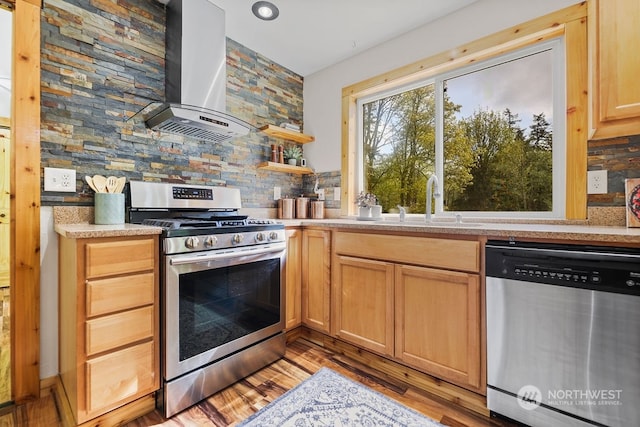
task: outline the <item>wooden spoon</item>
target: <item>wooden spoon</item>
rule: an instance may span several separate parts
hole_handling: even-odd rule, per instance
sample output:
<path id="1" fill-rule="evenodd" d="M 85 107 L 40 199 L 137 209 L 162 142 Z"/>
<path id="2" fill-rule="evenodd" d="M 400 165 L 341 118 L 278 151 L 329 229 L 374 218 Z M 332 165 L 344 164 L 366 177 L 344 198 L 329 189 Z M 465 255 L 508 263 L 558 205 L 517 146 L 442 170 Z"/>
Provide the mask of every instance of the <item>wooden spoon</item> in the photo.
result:
<path id="1" fill-rule="evenodd" d="M 95 186 L 91 177 L 92 176 L 85 176 L 85 180 L 93 191 L 95 192 L 99 192 L 98 191 Z"/>
<path id="2" fill-rule="evenodd" d="M 117 178 L 114 176 L 110 176 L 106 178 L 106 189 L 108 193 L 115 193 L 117 188 Z"/>
<path id="3" fill-rule="evenodd" d="M 94 175 L 92 179 L 94 185 L 97 193 L 98 192 L 102 193 L 106 192 L 106 179 L 104 176 L 98 175 Z"/>
<path id="4" fill-rule="evenodd" d="M 117 193 L 121 193 L 123 190 L 126 182 L 126 178 L 124 177 L 119 177 L 117 180 L 117 184 L 115 192 Z"/>

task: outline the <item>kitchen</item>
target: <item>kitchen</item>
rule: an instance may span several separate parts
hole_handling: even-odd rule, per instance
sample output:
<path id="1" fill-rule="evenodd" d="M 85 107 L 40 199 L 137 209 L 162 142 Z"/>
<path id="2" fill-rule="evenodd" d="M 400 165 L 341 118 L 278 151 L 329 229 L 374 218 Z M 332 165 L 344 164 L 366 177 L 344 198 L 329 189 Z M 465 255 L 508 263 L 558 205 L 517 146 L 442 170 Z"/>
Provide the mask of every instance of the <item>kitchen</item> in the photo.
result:
<path id="1" fill-rule="evenodd" d="M 181 143 L 164 137 L 157 141 L 136 133 L 140 128 L 130 129 L 120 116 L 113 128 L 101 129 L 119 107 L 103 109 L 104 118 L 90 120 L 86 126 L 69 119 L 61 106 L 70 105 L 74 92 L 80 97 L 78 109 L 88 108 L 83 100 L 91 97 L 83 72 L 63 77 L 53 72 L 59 69 L 43 60 L 42 109 L 42 166 L 77 167 L 78 177 L 107 170 L 126 176 L 143 167 L 149 166 L 148 178 L 170 179 L 175 176 L 190 176 L 191 182 L 224 183 L 243 188 L 243 205 L 249 208 L 271 208 L 273 187 L 280 186 L 284 194 L 292 194 L 300 185 L 301 177 L 285 174 L 266 174 L 255 180 L 255 165 L 267 158 L 263 148 L 269 145 L 253 134 L 248 140 L 206 151 L 199 144 Z M 425 28 L 434 44 L 417 43 L 416 49 L 395 49 L 396 55 L 388 56 L 398 63 L 393 64 L 376 62 L 376 52 L 305 78 L 303 90 L 300 76 L 291 76 L 289 70 L 279 69 L 276 76 L 286 90 L 276 89 L 269 91 L 267 101 L 238 99 L 234 94 L 228 101 L 228 109 L 235 114 L 250 117 L 258 123 L 278 123 L 283 119 L 305 122 L 305 131 L 315 135 L 317 141 L 305 147 L 305 154 L 321 178 L 321 188 L 340 187 L 340 89 L 353 82 L 443 51 L 503 28 L 518 24 L 557 9 L 557 4 L 530 6 L 532 10 L 513 11 L 513 16 L 500 12 L 491 14 L 490 10 L 500 10 L 500 4 L 488 4 L 481 7 L 495 7 L 483 12 L 492 17 L 489 24 L 465 25 L 481 13 L 472 8 L 439 22 L 442 27 Z M 40 378 L 46 378 L 57 373 L 57 340 L 55 304 L 42 304 Z M 42 203 L 43 254 L 50 254 L 55 248 L 50 205 L 90 203 L 92 193 L 84 186 L 70 197 L 43 194 Z M 146 80 L 161 73 L 162 67 L 151 54 L 146 62 L 131 65 L 143 70 L 139 92 L 132 95 L 125 92 L 124 96 L 156 99 L 160 87 Z M 61 24 L 61 16 L 83 15 L 87 13 L 64 2 L 47 2 L 43 13 L 46 17 L 45 34 L 55 34 L 54 27 Z M 40 301 L 56 301 L 57 283 L 50 281 L 55 275 L 55 262 L 45 256 Z M 300 99 L 296 101 L 285 114 L 275 111 L 262 112 L 265 106 L 274 106 L 274 94 L 305 91 L 304 113 Z M 620 159 L 635 142 L 632 137 L 630 142 L 620 141 L 619 145 L 590 143 L 589 150 L 594 152 L 590 166 L 598 167 L 597 151 L 602 147 L 615 163 L 616 153 Z M 606 206 L 621 206 L 619 186 L 616 191 L 611 183 L 611 194 L 600 197 L 589 196 L 589 207 Z M 230 84 L 240 88 L 240 81 L 249 81 L 268 72 L 238 66 Z M 44 56 L 52 60 L 67 51 L 68 44 L 54 42 L 46 36 L 43 45 Z M 146 45 L 155 46 L 156 51 L 162 51 L 162 43 L 155 37 L 160 27 L 151 23 L 146 17 L 147 33 L 141 33 Z M 256 54 L 228 40 L 232 60 L 239 64 Z M 472 33 L 456 32 L 443 41 L 437 32 L 448 24 L 457 25 Z M 118 89 L 127 84 L 126 75 L 108 77 L 105 85 Z M 338 209 L 341 204 L 327 200 L 328 208 Z M 153 5 L 150 14 L 157 17 L 161 9 Z M 253 105 L 257 112 L 237 114 Z M 176 162 L 176 154 L 189 159 L 183 163 Z M 160 153 L 147 153 L 153 146 L 159 146 Z M 116 129 L 117 137 L 103 135 Z M 139 155 L 147 160 L 141 162 L 133 159 Z M 115 157 L 110 150 L 123 153 Z M 93 169 L 92 162 L 103 166 Z M 498 18 L 506 21 L 502 24 L 495 22 Z M 335 97 L 328 88 L 334 88 Z M 250 97 L 257 94 L 242 94 Z"/>

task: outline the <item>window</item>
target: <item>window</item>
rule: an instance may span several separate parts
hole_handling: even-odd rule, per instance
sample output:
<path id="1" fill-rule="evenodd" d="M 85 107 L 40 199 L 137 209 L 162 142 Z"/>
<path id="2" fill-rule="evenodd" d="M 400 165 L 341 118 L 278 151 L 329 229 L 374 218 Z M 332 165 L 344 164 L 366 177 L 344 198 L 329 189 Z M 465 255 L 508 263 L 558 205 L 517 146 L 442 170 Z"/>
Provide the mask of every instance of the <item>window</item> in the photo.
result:
<path id="1" fill-rule="evenodd" d="M 386 91 L 372 94 L 357 100 L 359 146 L 357 190 L 376 194 L 384 212 L 393 211 L 396 206 L 404 206 L 409 213 L 425 213 L 426 182 L 432 173 L 439 177 L 441 197 L 435 199 L 435 213 L 471 212 L 476 215 L 565 218 L 565 121 L 564 46 L 561 38 L 555 38 L 489 59 Z"/>

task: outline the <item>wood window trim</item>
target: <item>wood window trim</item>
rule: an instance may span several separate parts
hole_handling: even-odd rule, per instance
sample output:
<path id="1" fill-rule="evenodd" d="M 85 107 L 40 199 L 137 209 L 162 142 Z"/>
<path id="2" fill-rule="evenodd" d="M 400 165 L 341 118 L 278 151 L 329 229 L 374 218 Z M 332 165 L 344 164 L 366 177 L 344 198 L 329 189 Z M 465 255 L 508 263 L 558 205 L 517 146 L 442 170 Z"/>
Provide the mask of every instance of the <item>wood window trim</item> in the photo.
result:
<path id="1" fill-rule="evenodd" d="M 342 93 L 342 123 L 341 136 L 342 144 L 341 215 L 355 215 L 354 201 L 356 192 L 357 134 L 357 99 L 370 94 L 424 79 L 467 64 L 492 57 L 564 34 L 566 47 L 566 75 L 571 77 L 566 79 L 567 106 L 566 119 L 566 192 L 565 219 L 586 219 L 587 211 L 586 177 L 587 171 L 588 103 L 587 11 L 587 2 L 582 2 L 488 36 L 459 47 L 410 64 L 343 88 Z"/>
<path id="2" fill-rule="evenodd" d="M 12 400 L 19 403 L 40 397 L 40 337 L 39 333 L 40 315 L 40 148 L 40 24 L 41 2 L 32 0 L 15 0 L 13 12 L 12 108 L 11 123 L 11 236 L 10 249 L 11 253 L 10 280 L 12 285 L 11 294 L 11 356 Z"/>

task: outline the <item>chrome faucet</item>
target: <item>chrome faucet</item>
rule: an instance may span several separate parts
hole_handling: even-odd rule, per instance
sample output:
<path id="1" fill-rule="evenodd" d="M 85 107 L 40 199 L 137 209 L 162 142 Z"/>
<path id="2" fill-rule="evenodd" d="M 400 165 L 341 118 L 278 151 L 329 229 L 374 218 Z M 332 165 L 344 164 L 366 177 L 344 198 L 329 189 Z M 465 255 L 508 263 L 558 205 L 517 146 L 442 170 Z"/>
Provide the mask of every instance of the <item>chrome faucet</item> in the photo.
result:
<path id="1" fill-rule="evenodd" d="M 406 211 L 405 207 L 403 207 L 399 205 L 397 205 L 397 206 L 399 210 L 399 220 L 400 222 L 404 222 L 405 221 Z"/>
<path id="2" fill-rule="evenodd" d="M 439 182 L 437 176 L 434 174 L 429 177 L 426 186 L 426 205 L 425 222 L 429 223 L 432 219 L 431 207 L 432 205 L 432 197 L 438 198 L 441 195 L 439 189 Z M 433 197 L 432 194 L 432 187 L 433 189 Z"/>

